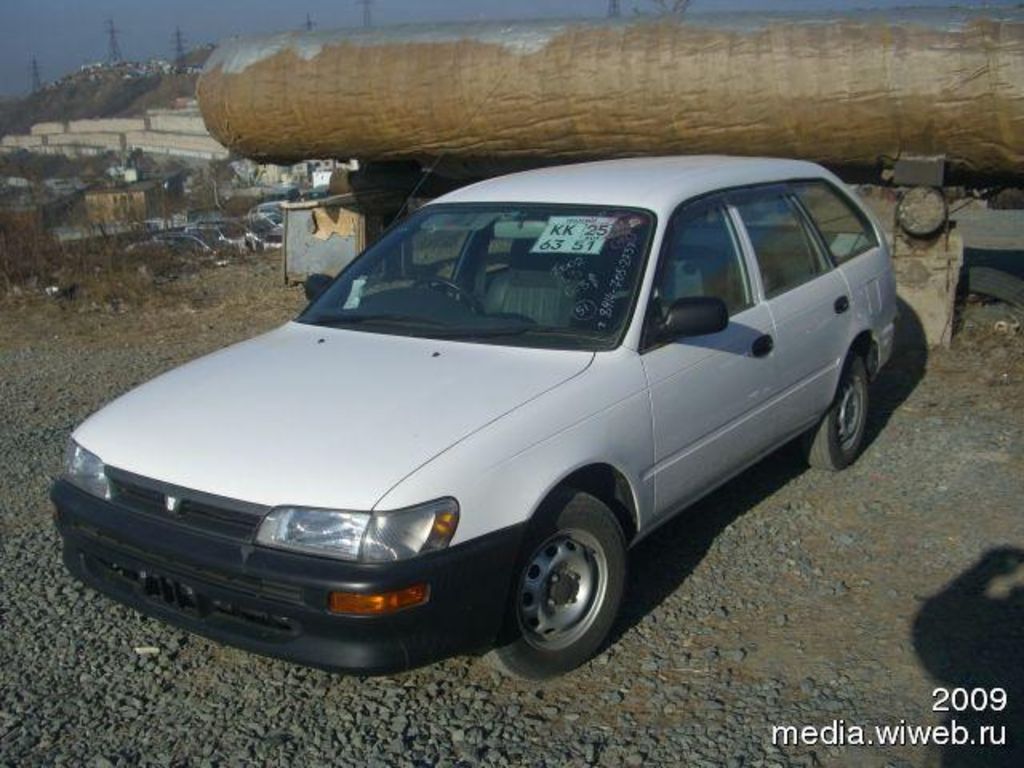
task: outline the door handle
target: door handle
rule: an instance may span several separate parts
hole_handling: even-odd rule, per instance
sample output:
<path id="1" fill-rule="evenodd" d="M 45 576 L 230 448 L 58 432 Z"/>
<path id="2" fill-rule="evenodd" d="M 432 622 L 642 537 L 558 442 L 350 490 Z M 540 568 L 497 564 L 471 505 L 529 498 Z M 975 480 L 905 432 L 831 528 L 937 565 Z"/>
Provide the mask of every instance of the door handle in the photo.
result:
<path id="1" fill-rule="evenodd" d="M 836 314 L 843 314 L 850 308 L 850 302 L 847 296 L 843 295 L 836 299 L 834 303 L 834 309 Z"/>
<path id="2" fill-rule="evenodd" d="M 753 343 L 751 348 L 751 352 L 754 357 L 763 357 L 771 353 L 774 347 L 774 341 L 772 335 L 766 334 L 757 338 Z"/>

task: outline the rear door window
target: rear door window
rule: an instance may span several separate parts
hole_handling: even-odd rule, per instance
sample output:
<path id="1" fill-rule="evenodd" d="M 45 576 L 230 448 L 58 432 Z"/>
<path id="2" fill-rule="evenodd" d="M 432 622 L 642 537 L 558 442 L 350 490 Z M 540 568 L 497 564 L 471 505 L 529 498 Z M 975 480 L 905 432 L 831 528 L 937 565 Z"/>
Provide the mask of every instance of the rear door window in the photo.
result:
<path id="1" fill-rule="evenodd" d="M 801 285 L 828 271 L 830 266 L 795 204 L 780 188 L 750 191 L 735 199 L 733 203 L 740 215 L 752 244 L 759 266 L 766 298 L 773 298 Z"/>
<path id="2" fill-rule="evenodd" d="M 866 217 L 839 193 L 823 180 L 793 184 L 793 191 L 808 213 L 821 234 L 836 264 L 840 264 L 879 245 L 875 232 Z"/>

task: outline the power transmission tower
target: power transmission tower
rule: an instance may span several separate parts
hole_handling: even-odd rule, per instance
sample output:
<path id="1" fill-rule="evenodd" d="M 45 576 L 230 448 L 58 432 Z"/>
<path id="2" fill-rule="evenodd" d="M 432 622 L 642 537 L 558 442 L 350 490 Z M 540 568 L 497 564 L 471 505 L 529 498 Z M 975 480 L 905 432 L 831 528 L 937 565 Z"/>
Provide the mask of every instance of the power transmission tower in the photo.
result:
<path id="1" fill-rule="evenodd" d="M 691 0 L 651 0 L 651 2 L 656 8 L 656 15 L 682 17 L 687 11 L 691 3 Z"/>
<path id="2" fill-rule="evenodd" d="M 184 37 L 180 27 L 176 27 L 173 38 L 174 46 L 174 64 L 176 69 L 180 71 L 186 69 L 187 59 L 187 55 Z"/>
<path id="3" fill-rule="evenodd" d="M 31 64 L 31 83 L 32 93 L 36 93 L 42 89 L 42 83 L 39 65 L 36 57 L 33 57 Z"/>
<path id="4" fill-rule="evenodd" d="M 609 0 L 608 10 L 607 14 L 609 18 L 616 18 L 621 16 L 620 0 Z"/>
<path id="5" fill-rule="evenodd" d="M 373 0 L 356 0 L 357 4 L 363 6 L 363 27 L 368 28 L 372 26 L 372 13 L 371 11 Z"/>
<path id="6" fill-rule="evenodd" d="M 106 20 L 106 29 L 108 37 L 108 64 L 117 64 L 123 62 L 123 55 L 119 44 L 118 37 L 119 30 L 116 28 L 112 19 Z"/>
<path id="7" fill-rule="evenodd" d="M 307 13 L 304 27 L 307 32 L 311 32 L 316 26 L 311 17 L 309 13 Z"/>

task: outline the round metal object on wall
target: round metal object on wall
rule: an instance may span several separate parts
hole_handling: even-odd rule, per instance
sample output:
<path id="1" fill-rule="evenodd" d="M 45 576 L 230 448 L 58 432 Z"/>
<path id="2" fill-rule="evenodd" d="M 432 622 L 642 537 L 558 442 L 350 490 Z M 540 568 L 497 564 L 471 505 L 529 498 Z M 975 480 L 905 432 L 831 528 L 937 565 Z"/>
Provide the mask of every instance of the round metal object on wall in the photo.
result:
<path id="1" fill-rule="evenodd" d="M 897 204 L 896 212 L 897 220 L 902 230 L 910 236 L 920 238 L 933 236 L 944 227 L 948 218 L 948 206 L 941 190 L 928 187 L 915 187 L 904 192 Z"/>

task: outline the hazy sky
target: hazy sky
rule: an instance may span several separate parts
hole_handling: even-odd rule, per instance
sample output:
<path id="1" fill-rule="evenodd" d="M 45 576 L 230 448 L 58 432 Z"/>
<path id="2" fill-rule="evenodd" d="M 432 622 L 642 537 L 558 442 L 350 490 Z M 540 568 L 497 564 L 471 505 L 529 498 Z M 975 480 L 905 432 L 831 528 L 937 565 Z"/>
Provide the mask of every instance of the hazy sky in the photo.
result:
<path id="1" fill-rule="evenodd" d="M 174 27 L 180 27 L 189 45 L 210 42 L 235 34 L 256 34 L 301 27 L 308 13 L 320 29 L 361 25 L 362 10 L 357 0 L 0 0 L 0 95 L 22 94 L 29 90 L 32 57 L 37 57 L 44 81 L 54 79 L 84 63 L 105 59 L 107 51 L 106 19 L 112 18 L 120 31 L 119 40 L 125 58 L 172 57 Z M 605 16 L 608 0 L 373 0 L 372 12 L 375 24 L 424 21 L 586 16 Z M 694 0 L 691 12 L 742 9 L 791 11 L 870 7 L 885 8 L 918 5 L 953 5 L 947 0 L 745 0 Z M 649 5 L 643 0 L 620 0 L 624 11 L 632 12 L 633 7 Z M 959 6 L 1018 4 L 961 0 Z"/>

